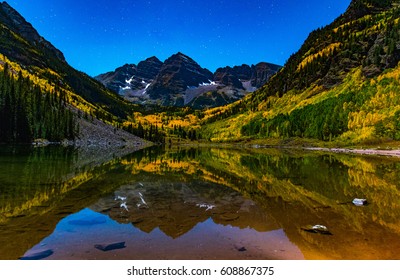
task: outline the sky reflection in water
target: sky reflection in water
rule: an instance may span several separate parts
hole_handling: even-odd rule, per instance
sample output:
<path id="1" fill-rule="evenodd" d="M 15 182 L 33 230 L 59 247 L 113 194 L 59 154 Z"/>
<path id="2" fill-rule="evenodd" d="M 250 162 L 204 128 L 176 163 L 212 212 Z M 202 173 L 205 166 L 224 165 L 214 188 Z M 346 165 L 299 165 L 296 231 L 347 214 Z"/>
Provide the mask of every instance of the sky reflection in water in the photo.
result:
<path id="1" fill-rule="evenodd" d="M 107 153 L 70 151 L 51 148 L 9 153 L 2 150 L 0 156 L 1 173 L 0 222 L 0 258 L 15 259 L 21 256 L 50 259 L 308 259 L 399 259 L 400 238 L 400 160 L 395 158 L 367 157 L 286 150 L 253 149 L 249 150 L 205 149 L 182 149 L 165 151 L 155 148 L 137 152 L 124 156 L 117 153 L 112 157 L 98 158 Z M 302 228 L 313 225 L 325 225 L 333 235 L 325 235 L 306 232 Z M 366 206 L 357 207 L 350 202 L 355 198 L 366 198 L 370 203 Z"/>

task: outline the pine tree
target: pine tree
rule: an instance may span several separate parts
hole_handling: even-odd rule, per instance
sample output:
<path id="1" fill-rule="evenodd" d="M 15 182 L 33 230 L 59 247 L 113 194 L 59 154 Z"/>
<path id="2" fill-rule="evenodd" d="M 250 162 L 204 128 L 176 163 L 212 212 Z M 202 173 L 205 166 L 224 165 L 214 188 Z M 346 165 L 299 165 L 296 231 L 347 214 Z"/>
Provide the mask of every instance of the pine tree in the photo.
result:
<path id="1" fill-rule="evenodd" d="M 24 78 L 21 71 L 15 78 L 6 63 L 3 70 L 0 74 L 0 142 L 13 143 L 27 143 L 36 138 L 45 138 L 51 141 L 60 141 L 65 138 L 73 139 L 77 132 L 73 113 L 67 109 L 66 104 L 65 93 L 57 91 L 51 92 L 45 92 L 41 90 L 39 86 L 33 84 L 28 78 Z"/>

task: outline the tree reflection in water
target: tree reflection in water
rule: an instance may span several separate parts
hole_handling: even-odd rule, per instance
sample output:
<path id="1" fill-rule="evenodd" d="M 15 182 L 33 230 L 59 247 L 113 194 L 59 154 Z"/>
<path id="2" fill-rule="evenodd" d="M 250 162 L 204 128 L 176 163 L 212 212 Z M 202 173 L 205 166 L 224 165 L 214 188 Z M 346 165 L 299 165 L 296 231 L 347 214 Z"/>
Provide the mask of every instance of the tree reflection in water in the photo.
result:
<path id="1" fill-rule="evenodd" d="M 296 150 L 191 148 L 170 150 L 152 148 L 90 164 L 78 164 L 82 157 L 75 150 L 68 158 L 42 159 L 41 166 L 49 165 L 46 175 L 41 174 L 40 180 L 34 179 L 35 167 L 21 160 L 13 168 L 23 175 L 20 180 L 30 181 L 29 189 L 11 188 L 12 181 L 3 174 L 0 178 L 9 185 L 1 201 L 1 243 L 0 256 L 7 260 L 55 247 L 59 248 L 48 258 L 75 259 L 95 258 L 140 259 L 172 259 L 176 258 L 197 259 L 229 258 L 236 259 L 398 259 L 400 246 L 399 159 L 390 158 L 302 152 Z M 73 225 L 67 221 L 82 219 L 86 216 L 107 218 L 105 224 Z M 321 235 L 301 230 L 305 225 L 326 225 L 333 235 Z M 368 199 L 370 205 L 358 207 L 350 203 L 355 197 Z M 125 242 L 118 250 L 96 250 L 95 243 L 110 249 Z M 2 164 L 8 161 L 2 156 Z M 11 198 L 22 197 L 19 201 Z"/>

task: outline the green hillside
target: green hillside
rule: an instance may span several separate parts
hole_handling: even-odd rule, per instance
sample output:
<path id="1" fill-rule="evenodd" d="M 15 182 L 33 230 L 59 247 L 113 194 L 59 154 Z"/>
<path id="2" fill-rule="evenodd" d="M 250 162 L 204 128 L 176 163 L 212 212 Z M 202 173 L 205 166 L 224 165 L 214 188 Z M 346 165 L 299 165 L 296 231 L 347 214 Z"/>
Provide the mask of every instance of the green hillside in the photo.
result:
<path id="1" fill-rule="evenodd" d="M 400 140 L 400 92 L 399 81 L 400 67 L 398 63 L 400 59 L 400 1 L 386 1 L 356 0 L 351 3 L 347 11 L 330 25 L 316 30 L 311 33 L 298 52 L 290 57 L 282 70 L 277 74 L 260 90 L 233 105 L 222 107 L 203 120 L 202 136 L 212 141 L 233 141 L 251 139 L 285 139 L 297 137 L 339 142 L 344 144 L 373 143 L 390 140 Z"/>

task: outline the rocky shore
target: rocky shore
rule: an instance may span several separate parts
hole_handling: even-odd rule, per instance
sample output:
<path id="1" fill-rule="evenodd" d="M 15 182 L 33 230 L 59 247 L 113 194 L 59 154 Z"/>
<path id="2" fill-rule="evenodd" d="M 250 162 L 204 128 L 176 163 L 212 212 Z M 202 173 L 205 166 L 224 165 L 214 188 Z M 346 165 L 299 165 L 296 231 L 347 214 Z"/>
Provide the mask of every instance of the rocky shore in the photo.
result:
<path id="1" fill-rule="evenodd" d="M 370 149 L 361 149 L 341 148 L 326 148 L 311 147 L 307 148 L 303 148 L 306 150 L 318 151 L 322 151 L 338 153 L 354 154 L 367 155 L 378 155 L 385 156 L 400 157 L 400 150 L 393 149 L 393 150 Z"/>
<path id="2" fill-rule="evenodd" d="M 32 144 L 36 146 L 45 146 L 53 144 L 60 144 L 66 146 L 73 146 L 81 148 L 91 147 L 102 148 L 112 148 L 123 147 L 139 149 L 147 147 L 152 145 L 152 143 L 127 132 L 121 129 L 116 128 L 99 120 L 95 119 L 91 121 L 83 119 L 78 119 L 79 127 L 79 134 L 75 140 L 68 140 L 66 139 L 60 142 L 51 142 L 46 139 L 35 139 Z"/>
<path id="3" fill-rule="evenodd" d="M 110 146 L 115 147 L 144 147 L 152 145 L 152 143 L 129 133 L 121 129 L 119 129 L 95 119 L 93 121 L 89 121 L 84 119 L 79 119 L 79 134 L 77 138 L 74 142 L 74 146 L 95 146 L 106 147 Z"/>

